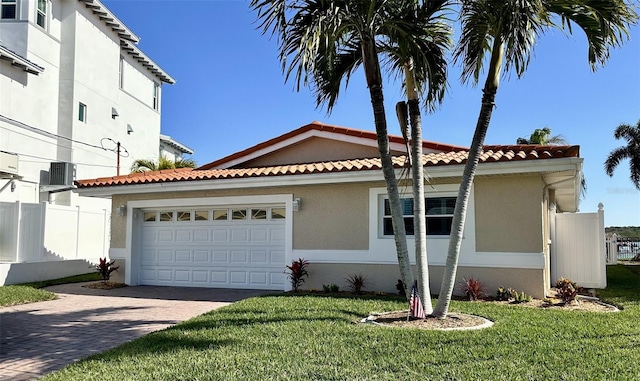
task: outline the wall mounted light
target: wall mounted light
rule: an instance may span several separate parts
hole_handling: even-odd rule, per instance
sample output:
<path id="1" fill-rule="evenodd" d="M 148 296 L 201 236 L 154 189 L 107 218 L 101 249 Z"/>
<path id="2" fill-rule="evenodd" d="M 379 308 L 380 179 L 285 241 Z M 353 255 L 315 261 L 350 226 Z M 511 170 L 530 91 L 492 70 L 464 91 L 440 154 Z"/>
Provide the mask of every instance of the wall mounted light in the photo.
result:
<path id="1" fill-rule="evenodd" d="M 112 108 L 112 119 L 114 119 L 119 116 L 119 114 L 117 110 L 113 107 Z"/>
<path id="2" fill-rule="evenodd" d="M 126 215 L 127 208 L 125 204 L 121 205 L 117 208 L 117 212 L 120 217 L 122 217 L 126 216 Z"/>
<path id="3" fill-rule="evenodd" d="M 133 131 L 134 133 L 134 131 L 131 125 L 129 124 L 127 124 L 127 134 L 130 135 Z"/>
<path id="4" fill-rule="evenodd" d="M 301 199 L 296 197 L 292 203 L 292 207 L 294 212 L 296 212 L 300 210 L 301 206 Z"/>

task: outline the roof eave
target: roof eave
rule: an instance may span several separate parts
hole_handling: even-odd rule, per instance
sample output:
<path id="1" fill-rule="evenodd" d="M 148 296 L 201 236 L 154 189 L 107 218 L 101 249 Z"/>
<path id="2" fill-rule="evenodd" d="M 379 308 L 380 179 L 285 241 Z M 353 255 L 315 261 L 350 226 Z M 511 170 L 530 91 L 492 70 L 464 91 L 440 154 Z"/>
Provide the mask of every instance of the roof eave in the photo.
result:
<path id="1" fill-rule="evenodd" d="M 0 45 L 0 59 L 10 62 L 12 65 L 20 68 L 24 71 L 28 73 L 37 75 L 44 72 L 44 68 L 36 64 L 12 51 L 4 46 Z"/>
<path id="2" fill-rule="evenodd" d="M 169 181 L 145 184 L 136 184 L 80 187 L 74 191 L 83 196 L 104 197 L 125 194 L 160 193 L 182 191 L 251 188 L 323 184 L 357 182 L 380 181 L 384 180 L 381 169 L 373 170 L 358 170 L 335 172 L 273 176 L 261 176 L 221 179 Z M 476 176 L 509 175 L 529 173 L 550 173 L 574 170 L 581 165 L 583 159 L 577 158 L 546 159 L 547 163 L 542 163 L 538 160 L 531 160 L 512 162 L 481 163 L 478 167 Z M 430 166 L 425 168 L 431 177 L 438 178 L 460 177 L 465 164 L 448 164 L 450 165 Z M 398 176 L 403 169 L 396 169 Z"/>
<path id="3" fill-rule="evenodd" d="M 139 37 L 134 34 L 131 30 L 127 28 L 125 24 L 121 21 L 99 0 L 77 0 L 84 3 L 87 8 L 91 9 L 93 13 L 97 15 L 101 20 L 115 32 L 117 33 L 120 39 L 130 41 L 135 43 L 139 42 Z"/>

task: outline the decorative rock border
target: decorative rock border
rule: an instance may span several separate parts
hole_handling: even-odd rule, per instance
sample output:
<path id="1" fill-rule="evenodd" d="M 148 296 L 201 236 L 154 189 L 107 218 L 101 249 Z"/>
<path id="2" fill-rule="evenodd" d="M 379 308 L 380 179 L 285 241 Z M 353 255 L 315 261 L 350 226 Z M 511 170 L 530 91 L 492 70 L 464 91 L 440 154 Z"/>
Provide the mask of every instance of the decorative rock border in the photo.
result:
<path id="1" fill-rule="evenodd" d="M 427 330 L 450 331 L 463 331 L 478 330 L 492 327 L 495 323 L 481 316 L 459 313 L 449 313 L 451 317 L 459 316 L 470 317 L 481 320 L 481 324 L 473 326 L 455 327 L 430 327 L 432 328 L 424 327 L 398 326 L 378 322 L 376 319 L 385 316 L 385 315 L 396 314 L 401 311 L 376 314 L 372 314 L 367 317 L 360 320 L 360 323 L 367 324 L 372 324 L 378 326 L 389 328 L 398 328 L 421 329 Z"/>

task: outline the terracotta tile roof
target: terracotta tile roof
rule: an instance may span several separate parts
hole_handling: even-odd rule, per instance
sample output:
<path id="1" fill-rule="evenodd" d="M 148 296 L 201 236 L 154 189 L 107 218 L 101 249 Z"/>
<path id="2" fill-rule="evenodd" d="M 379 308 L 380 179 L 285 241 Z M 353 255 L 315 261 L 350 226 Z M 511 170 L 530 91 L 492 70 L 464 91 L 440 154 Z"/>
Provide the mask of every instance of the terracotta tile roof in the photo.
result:
<path id="1" fill-rule="evenodd" d="M 78 188 L 86 188 L 112 186 L 189 181 L 232 179 L 273 176 L 297 175 L 374 170 L 381 170 L 381 162 L 379 158 L 356 159 L 303 164 L 295 164 L 270 167 L 243 168 L 237 169 L 196 169 L 186 168 L 139 173 L 120 176 L 76 181 Z M 511 162 L 527 160 L 539 160 L 559 158 L 579 157 L 579 146 L 549 146 L 519 145 L 517 146 L 485 146 L 484 151 L 480 158 L 480 163 L 505 162 Z M 423 155 L 423 163 L 425 167 L 456 165 L 464 164 L 468 154 L 467 150 L 449 152 L 433 153 Z M 393 158 L 394 165 L 397 169 L 406 166 L 406 156 L 398 156 Z"/>
<path id="2" fill-rule="evenodd" d="M 375 132 L 355 129 L 326 124 L 316 121 L 287 133 L 254 146 L 222 158 L 199 167 L 198 169 L 210 169 L 218 167 L 224 164 L 251 154 L 312 130 L 330 132 L 350 136 L 369 139 L 377 143 L 377 136 Z M 423 148 L 447 152 L 467 149 L 467 147 L 458 146 L 430 141 L 423 141 Z M 389 139 L 390 143 L 404 144 L 404 140 L 401 136 L 389 135 Z"/>

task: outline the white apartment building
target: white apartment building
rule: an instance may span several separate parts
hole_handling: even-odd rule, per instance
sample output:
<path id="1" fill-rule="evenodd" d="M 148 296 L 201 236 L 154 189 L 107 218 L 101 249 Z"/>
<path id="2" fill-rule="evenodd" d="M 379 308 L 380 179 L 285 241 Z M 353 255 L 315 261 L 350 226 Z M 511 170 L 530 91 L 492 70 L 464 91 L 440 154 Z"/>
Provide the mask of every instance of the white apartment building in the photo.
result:
<path id="1" fill-rule="evenodd" d="M 82 179 L 128 174 L 134 159 L 157 158 L 160 133 L 162 85 L 175 83 L 174 79 L 135 46 L 139 38 L 98 0 L 0 0 L 0 167 L 0 201 L 36 203 L 48 201 L 58 205 L 73 205 L 110 208 L 109 200 L 80 198 L 70 190 L 73 178 Z"/>

